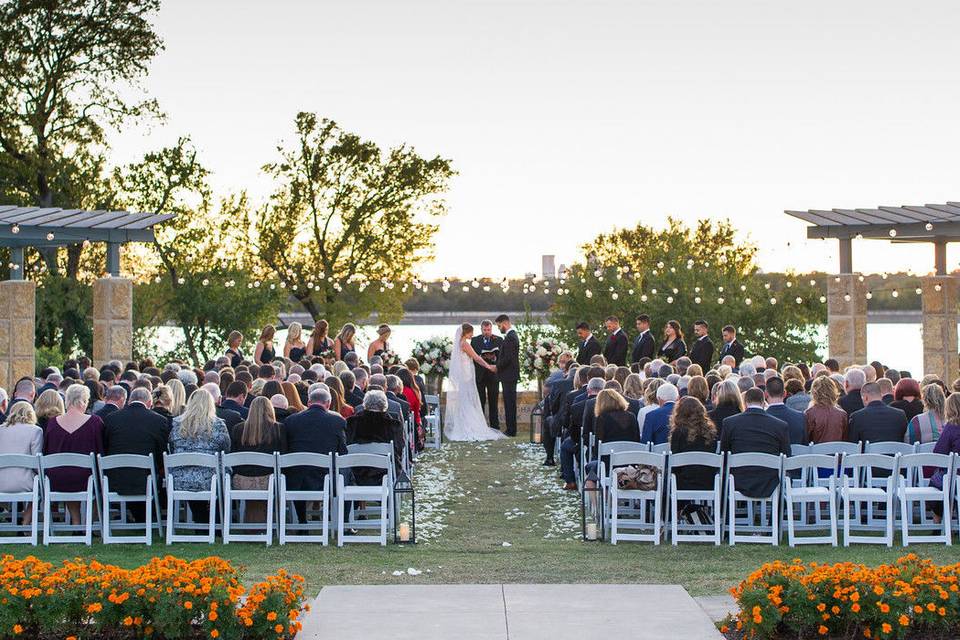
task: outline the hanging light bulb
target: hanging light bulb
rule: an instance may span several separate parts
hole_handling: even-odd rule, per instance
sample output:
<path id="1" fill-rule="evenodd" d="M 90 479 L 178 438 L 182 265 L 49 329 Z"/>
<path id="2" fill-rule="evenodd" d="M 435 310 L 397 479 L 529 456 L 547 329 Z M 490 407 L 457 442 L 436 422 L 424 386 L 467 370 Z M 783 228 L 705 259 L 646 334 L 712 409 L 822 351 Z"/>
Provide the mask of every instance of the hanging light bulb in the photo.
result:
<path id="1" fill-rule="evenodd" d="M 752 299 L 748 297 L 744 301 L 747 306 L 753 305 L 752 304 Z"/>
<path id="2" fill-rule="evenodd" d="M 942 290 L 942 286 L 940 284 L 936 284 L 934 288 L 936 292 L 940 292 Z"/>
<path id="3" fill-rule="evenodd" d="M 819 300 L 821 303 L 825 303 L 826 301 L 827 300 L 825 296 L 820 296 Z"/>
<path id="4" fill-rule="evenodd" d="M 648 300 L 648 296 L 646 294 L 642 294 L 640 297 L 640 298 L 642 302 L 646 302 Z"/>
<path id="5" fill-rule="evenodd" d="M 717 303 L 721 305 L 724 304 L 725 300 L 723 297 L 718 297 L 717 302 Z"/>
<path id="6" fill-rule="evenodd" d="M 771 305 L 775 305 L 777 303 L 777 299 L 775 297 L 771 297 L 770 299 L 770 303 Z"/>
<path id="7" fill-rule="evenodd" d="M 889 232 L 888 231 L 890 237 L 892 238 L 896 237 L 897 233 L 896 229 L 890 229 Z"/>
<path id="8" fill-rule="evenodd" d="M 796 304 L 802 304 L 802 298 L 798 296 L 795 300 Z"/>
<path id="9" fill-rule="evenodd" d="M 873 295 L 872 292 L 867 292 L 865 296 L 867 300 L 868 300 L 872 299 Z"/>
<path id="10" fill-rule="evenodd" d="M 49 242 L 50 241 L 54 240 L 55 236 L 53 232 L 49 232 L 46 234 L 46 238 Z"/>
<path id="11" fill-rule="evenodd" d="M 11 232 L 14 234 L 19 234 L 20 230 L 20 226 L 18 224 L 14 224 L 11 228 Z"/>
<path id="12" fill-rule="evenodd" d="M 933 224 L 929 222 L 928 221 L 925 225 L 925 230 L 928 231 L 928 232 L 933 230 Z"/>
<path id="13" fill-rule="evenodd" d="M 891 293 L 892 297 L 897 298 L 899 297 L 899 293 L 897 290 L 893 290 Z"/>
<path id="14" fill-rule="evenodd" d="M 915 292 L 917 295 L 921 295 L 922 293 L 922 289 L 919 287 L 918 286 L 915 290 Z"/>
<path id="15" fill-rule="evenodd" d="M 696 296 L 694 299 L 695 304 L 700 304 L 701 302 L 701 298 L 700 296 Z"/>
<path id="16" fill-rule="evenodd" d="M 675 299 L 671 296 L 668 296 L 667 299 L 666 298 L 668 304 L 672 304 L 674 300 Z"/>
<path id="17" fill-rule="evenodd" d="M 848 294 L 844 294 L 843 299 L 844 297 L 844 301 L 848 302 L 851 300 L 851 296 Z"/>

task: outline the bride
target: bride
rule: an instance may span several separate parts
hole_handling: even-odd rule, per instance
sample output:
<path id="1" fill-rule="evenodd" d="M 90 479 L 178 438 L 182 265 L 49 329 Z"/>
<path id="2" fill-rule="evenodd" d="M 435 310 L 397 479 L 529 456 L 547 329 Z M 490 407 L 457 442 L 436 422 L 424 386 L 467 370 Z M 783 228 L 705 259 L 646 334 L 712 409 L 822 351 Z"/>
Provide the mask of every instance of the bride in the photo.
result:
<path id="1" fill-rule="evenodd" d="M 446 403 L 444 434 L 449 441 L 476 441 L 502 439 L 508 437 L 498 430 L 489 427 L 480 404 L 476 383 L 476 374 L 474 363 L 495 372 L 496 368 L 485 361 L 475 352 L 470 343 L 474 330 L 471 324 L 464 324 L 456 330 L 450 365 Z M 490 410 L 498 410 L 495 406 Z"/>

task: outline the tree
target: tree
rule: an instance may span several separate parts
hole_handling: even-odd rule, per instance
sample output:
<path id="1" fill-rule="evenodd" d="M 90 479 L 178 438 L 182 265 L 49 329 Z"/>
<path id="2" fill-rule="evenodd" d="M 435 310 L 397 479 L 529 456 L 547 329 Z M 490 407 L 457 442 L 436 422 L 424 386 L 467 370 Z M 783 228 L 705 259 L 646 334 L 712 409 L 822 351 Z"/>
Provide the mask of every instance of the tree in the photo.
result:
<path id="1" fill-rule="evenodd" d="M 269 271 L 277 276 L 314 320 L 324 317 L 334 326 L 348 320 L 359 320 L 374 310 L 387 317 L 399 317 L 409 286 L 394 283 L 412 280 L 414 266 L 431 257 L 432 239 L 438 227 L 430 220 L 445 213 L 447 207 L 441 197 L 454 173 L 450 161 L 439 156 L 427 160 L 405 145 L 384 152 L 374 143 L 339 128 L 336 123 L 309 113 L 299 113 L 296 118 L 297 141 L 292 147 L 278 146 L 280 160 L 263 167 L 279 184 L 266 206 L 259 209 L 251 219 L 235 226 L 235 238 L 250 243 L 252 251 Z"/>
<path id="2" fill-rule="evenodd" d="M 722 325 L 731 324 L 738 328 L 738 336 L 749 352 L 775 356 L 781 359 L 810 361 L 816 357 L 815 327 L 825 322 L 825 306 L 821 301 L 821 289 L 795 277 L 769 279 L 758 272 L 755 245 L 736 242 L 734 228 L 727 222 L 699 221 L 693 229 L 671 218 L 664 230 L 658 231 L 644 225 L 600 235 L 582 247 L 585 258 L 573 265 L 567 277 L 554 284 L 564 293 L 557 296 L 552 312 L 553 323 L 570 331 L 579 321 L 588 321 L 601 335 L 603 319 L 609 315 L 619 315 L 629 332 L 638 313 L 651 315 L 654 334 L 669 320 L 676 319 L 688 334 L 695 320 L 705 319 L 709 324 L 716 339 Z"/>
<path id="3" fill-rule="evenodd" d="M 225 236 L 225 219 L 249 215 L 245 197 L 228 198 L 216 213 L 210 209 L 211 194 L 207 181 L 208 172 L 201 164 L 189 139 L 181 138 L 176 145 L 146 154 L 143 160 L 116 171 L 114 176 L 119 200 L 131 208 L 176 216 L 155 230 L 155 240 L 150 246 L 154 259 L 147 262 L 153 276 L 137 293 L 151 302 L 150 312 L 142 317 L 141 326 L 154 326 L 170 319 L 184 331 L 184 341 L 173 353 L 164 356 L 186 358 L 199 365 L 223 351 L 227 334 L 236 328 L 249 337 L 258 334 L 259 328 L 276 317 L 283 295 L 274 285 L 263 284 L 252 270 L 253 264 L 238 245 Z M 139 304 L 140 313 L 149 311 Z"/>

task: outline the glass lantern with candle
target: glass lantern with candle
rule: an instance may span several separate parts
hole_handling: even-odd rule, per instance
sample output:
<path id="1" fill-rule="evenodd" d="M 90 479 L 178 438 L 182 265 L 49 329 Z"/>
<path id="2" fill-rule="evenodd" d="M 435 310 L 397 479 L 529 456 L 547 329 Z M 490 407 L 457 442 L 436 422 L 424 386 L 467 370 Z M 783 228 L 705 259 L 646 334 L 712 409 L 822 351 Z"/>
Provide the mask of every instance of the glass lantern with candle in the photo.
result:
<path id="1" fill-rule="evenodd" d="M 542 399 L 532 411 L 530 417 L 530 443 L 541 443 L 543 436 L 543 408 L 544 402 Z"/>
<path id="2" fill-rule="evenodd" d="M 393 489 L 394 517 L 394 542 L 398 544 L 416 544 L 416 516 L 415 493 L 413 485 L 406 471 L 401 471 L 395 482 Z"/>
<path id="3" fill-rule="evenodd" d="M 583 481 L 581 488 L 581 515 L 582 537 L 583 541 L 589 542 L 604 541 L 603 493 L 598 482 Z"/>

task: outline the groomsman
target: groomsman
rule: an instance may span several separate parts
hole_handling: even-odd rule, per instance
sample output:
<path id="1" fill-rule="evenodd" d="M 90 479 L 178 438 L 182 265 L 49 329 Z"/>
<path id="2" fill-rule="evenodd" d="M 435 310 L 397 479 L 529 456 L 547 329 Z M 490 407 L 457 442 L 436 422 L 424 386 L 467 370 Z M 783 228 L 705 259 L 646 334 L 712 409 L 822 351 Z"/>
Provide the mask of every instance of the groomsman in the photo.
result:
<path id="1" fill-rule="evenodd" d="M 714 350 L 714 346 L 708 334 L 709 328 L 707 322 L 703 320 L 697 320 L 694 324 L 694 333 L 697 339 L 693 343 L 690 352 L 690 358 L 692 363 L 700 365 L 704 376 L 709 369 L 712 362 Z"/>
<path id="2" fill-rule="evenodd" d="M 499 382 L 497 374 L 474 362 L 476 377 L 476 383 L 482 411 L 489 405 L 488 421 L 491 428 L 499 429 Z M 481 333 L 471 339 L 471 345 L 475 352 L 490 364 L 496 366 L 500 349 L 503 342 L 503 338 L 493 335 L 493 323 L 488 320 L 483 320 L 480 325 Z"/>
<path id="3" fill-rule="evenodd" d="M 510 319 L 506 314 L 500 314 L 495 320 L 503 337 L 497 365 L 497 372 L 502 388 L 506 427 L 506 436 L 517 436 L 517 394 L 516 390 L 519 379 L 520 370 L 519 359 L 519 339 L 516 331 L 512 327 Z"/>
<path id="4" fill-rule="evenodd" d="M 722 330 L 723 344 L 721 348 L 719 356 L 721 360 L 725 356 L 729 355 L 734 358 L 736 369 L 744 358 L 745 350 L 742 344 L 737 341 L 736 336 L 736 330 L 734 326 L 730 325 L 725 325 Z"/>
<path id="5" fill-rule="evenodd" d="M 656 347 L 656 343 L 650 331 L 650 317 L 646 314 L 641 314 L 636 319 L 636 327 L 639 333 L 634 343 L 631 356 L 631 364 L 639 362 L 643 358 L 654 359 Z"/>
<path id="6" fill-rule="evenodd" d="M 608 316 L 605 322 L 608 333 L 608 337 L 603 352 L 603 354 L 608 364 L 614 364 L 620 366 L 626 366 L 626 361 L 629 342 L 627 336 L 621 327 L 619 318 L 615 316 Z"/>
<path id="7" fill-rule="evenodd" d="M 576 331 L 580 340 L 580 342 L 576 358 L 577 363 L 581 365 L 589 365 L 592 357 L 601 353 L 601 346 L 598 340 L 592 335 L 589 324 L 585 322 L 581 322 L 576 327 Z"/>

